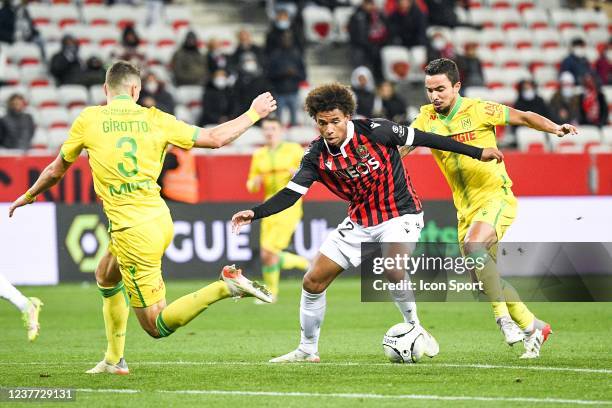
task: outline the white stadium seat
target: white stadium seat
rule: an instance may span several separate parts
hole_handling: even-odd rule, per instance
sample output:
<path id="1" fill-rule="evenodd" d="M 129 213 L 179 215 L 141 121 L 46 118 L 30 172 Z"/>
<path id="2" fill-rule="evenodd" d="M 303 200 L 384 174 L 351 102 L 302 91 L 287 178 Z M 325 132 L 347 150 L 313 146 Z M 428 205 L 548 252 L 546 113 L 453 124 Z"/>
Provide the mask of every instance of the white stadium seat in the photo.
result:
<path id="1" fill-rule="evenodd" d="M 60 148 L 68 136 L 68 128 L 58 128 L 56 129 L 51 129 L 47 130 L 47 144 L 48 148 L 54 150 Z"/>
<path id="2" fill-rule="evenodd" d="M 587 35 L 582 28 L 567 28 L 561 32 L 562 45 L 564 45 L 567 47 L 571 46 L 571 43 L 574 39 L 579 38 L 587 42 L 588 33 Z"/>
<path id="3" fill-rule="evenodd" d="M 506 30 L 510 30 L 516 28 L 521 27 L 522 23 L 522 18 L 520 14 L 517 9 L 513 8 L 508 8 L 506 9 L 495 9 L 493 15 L 493 20 L 496 25 L 501 29 Z"/>
<path id="4" fill-rule="evenodd" d="M 530 128 L 526 127 L 518 127 L 516 130 L 516 135 L 517 145 L 519 149 L 524 152 L 528 151 L 536 146 L 545 151 L 548 151 L 547 139 L 546 134 Z"/>
<path id="5" fill-rule="evenodd" d="M 37 3 L 32 3 L 28 4 L 28 11 L 33 21 L 37 28 L 41 26 L 50 24 L 52 11 L 51 10 L 53 6 L 51 4 L 39 2 Z"/>
<path id="6" fill-rule="evenodd" d="M 173 48 L 176 46 L 176 33 L 170 27 L 163 25 L 152 25 L 141 31 L 142 39 L 146 40 L 150 46 L 165 47 L 169 46 Z"/>
<path id="7" fill-rule="evenodd" d="M 507 105 L 514 105 L 518 96 L 518 93 L 515 87 L 511 87 L 505 86 L 507 87 L 503 87 L 490 90 L 491 91 L 489 95 L 488 100 L 495 102 L 501 103 Z"/>
<path id="8" fill-rule="evenodd" d="M 350 18 L 354 12 L 354 9 L 351 7 L 336 7 L 333 12 L 334 26 L 335 36 L 335 40 L 339 42 L 345 43 L 349 41 L 348 24 Z"/>
<path id="9" fill-rule="evenodd" d="M 494 57 L 499 67 L 516 67 L 521 65 L 521 61 L 520 61 L 518 53 L 516 49 L 509 47 L 504 47 L 498 48 L 494 51 Z"/>
<path id="10" fill-rule="evenodd" d="M 471 8 L 470 11 L 470 19 L 472 24 L 477 26 L 490 27 L 496 27 L 495 18 L 495 11 L 489 8 Z"/>
<path id="11" fill-rule="evenodd" d="M 42 56 L 39 48 L 36 44 L 29 42 L 16 42 L 11 45 L 7 50 L 7 58 L 12 61 L 16 65 L 39 64 L 43 63 Z"/>
<path id="12" fill-rule="evenodd" d="M 244 134 L 233 142 L 232 145 L 237 147 L 240 146 L 256 146 L 265 144 L 265 138 L 260 128 L 253 126 L 248 129 Z"/>
<path id="13" fill-rule="evenodd" d="M 292 126 L 287 132 L 288 140 L 303 145 L 307 145 L 318 136 L 318 132 L 314 127 L 310 126 Z"/>
<path id="14" fill-rule="evenodd" d="M 467 87 L 465 90 L 465 96 L 469 98 L 485 100 L 489 100 L 492 92 L 492 90 L 485 87 L 471 86 L 473 87 Z"/>
<path id="15" fill-rule="evenodd" d="M 203 94 L 203 87 L 196 85 L 184 85 L 176 88 L 175 95 L 176 102 L 179 104 L 182 104 L 191 108 L 195 106 L 200 106 L 202 102 Z"/>
<path id="16" fill-rule="evenodd" d="M 542 54 L 546 62 L 553 65 L 560 64 L 561 62 L 569 53 L 567 49 L 560 47 L 555 48 L 547 48 L 542 50 Z"/>
<path id="17" fill-rule="evenodd" d="M 452 41 L 456 48 L 463 49 L 466 43 L 480 43 L 480 32 L 474 28 L 464 27 L 458 27 L 453 30 L 451 35 L 444 36 Z"/>
<path id="18" fill-rule="evenodd" d="M 80 15 L 76 5 L 72 4 L 54 4 L 51 8 L 51 20 L 61 27 L 73 24 L 79 23 L 80 19 Z"/>
<path id="19" fill-rule="evenodd" d="M 403 81 L 407 81 L 409 78 L 411 63 L 411 56 L 408 48 L 400 46 L 384 46 L 381 52 L 381 55 L 383 67 L 383 74 L 386 80 L 396 82 Z"/>
<path id="20" fill-rule="evenodd" d="M 103 90 L 103 89 L 102 85 L 94 85 L 89 88 L 89 104 L 92 105 L 105 105 L 106 103 L 106 96 Z"/>
<path id="21" fill-rule="evenodd" d="M 325 43 L 333 40 L 333 17 L 331 12 L 328 8 L 312 5 L 308 5 L 303 9 L 302 14 L 304 25 L 304 34 L 307 41 L 315 43 Z"/>
<path id="22" fill-rule="evenodd" d="M 110 24 L 110 20 L 111 8 L 103 5 L 84 5 L 82 8 L 82 15 L 84 23 L 90 26 L 103 25 Z"/>
<path id="23" fill-rule="evenodd" d="M 536 83 L 540 86 L 549 87 L 556 87 L 558 84 L 558 73 L 557 69 L 551 66 L 544 66 L 538 68 L 534 70 L 534 79 Z"/>
<path id="24" fill-rule="evenodd" d="M 609 126 L 604 126 L 602 129 L 602 141 L 604 144 L 612 146 L 612 125 L 607 125 Z"/>
<path id="25" fill-rule="evenodd" d="M 571 12 L 574 14 L 577 25 L 586 30 L 591 31 L 591 29 L 598 28 L 602 29 L 607 28 L 608 24 L 608 18 L 605 12 L 601 11 L 596 11 L 593 9 L 577 9 Z"/>
<path id="26" fill-rule="evenodd" d="M 28 89 L 23 86 L 4 86 L 0 88 L 0 106 L 6 106 L 7 101 L 10 96 L 14 94 L 20 94 L 28 100 L 29 96 Z"/>
<path id="27" fill-rule="evenodd" d="M 532 8 L 522 12 L 523 21 L 526 27 L 532 29 L 540 29 L 548 27 L 549 23 L 549 17 L 546 10 L 539 8 Z"/>
<path id="28" fill-rule="evenodd" d="M 112 24 L 121 28 L 128 24 L 139 26 L 143 26 L 146 20 L 147 15 L 147 11 L 145 7 L 135 6 L 124 4 L 114 4 L 110 9 L 109 19 Z"/>
<path id="29" fill-rule="evenodd" d="M 182 27 L 186 27 L 190 25 L 191 21 L 191 16 L 189 7 L 182 5 L 176 5 L 168 4 L 164 8 L 165 21 L 171 25 L 175 29 Z"/>
<path id="30" fill-rule="evenodd" d="M 516 28 L 518 29 L 509 30 L 506 34 L 507 44 L 515 48 L 522 48 L 531 47 L 534 42 L 533 33 L 531 30 L 523 28 Z"/>
<path id="31" fill-rule="evenodd" d="M 57 89 L 54 87 L 35 87 L 30 90 L 29 101 L 30 105 L 37 108 L 58 107 L 60 102 L 59 99 L 59 95 Z"/>
<path id="32" fill-rule="evenodd" d="M 534 30 L 534 36 L 535 44 L 542 48 L 557 47 L 561 45 L 561 41 L 560 34 L 556 29 L 552 28 L 548 28 L 546 29 Z"/>
<path id="33" fill-rule="evenodd" d="M 495 49 L 501 47 L 505 45 L 507 36 L 501 29 L 495 28 L 491 28 L 485 29 L 480 33 L 480 38 L 479 43 L 490 48 Z"/>
<path id="34" fill-rule="evenodd" d="M 590 30 L 586 36 L 587 38 L 587 42 L 592 46 L 596 47 L 607 43 L 610 37 L 608 30 L 603 28 L 594 29 Z"/>
<path id="35" fill-rule="evenodd" d="M 19 70 L 17 66 L 12 64 L 8 64 L 4 66 L 4 69 L 0 68 L 0 80 L 6 83 L 11 86 L 15 86 L 19 84 L 20 80 L 20 74 Z"/>
<path id="36" fill-rule="evenodd" d="M 176 50 L 174 47 L 160 47 L 149 45 L 146 50 L 145 56 L 148 64 L 153 65 L 159 65 L 168 66 Z"/>
<path id="37" fill-rule="evenodd" d="M 59 97 L 60 101 L 64 106 L 68 108 L 72 108 L 76 106 L 86 106 L 88 103 L 88 95 L 87 88 L 81 85 L 63 85 L 58 88 Z"/>
<path id="38" fill-rule="evenodd" d="M 58 128 L 66 128 L 70 126 L 70 121 L 69 114 L 67 109 L 62 107 L 57 107 L 53 108 L 44 109 L 44 113 L 39 114 L 38 117 L 39 124 L 45 128 L 49 129 Z"/>
<path id="39" fill-rule="evenodd" d="M 552 9 L 550 12 L 551 19 L 553 24 L 557 29 L 562 30 L 571 27 L 576 27 L 576 18 L 572 10 L 565 8 L 561 8 L 557 9 Z"/>
<path id="40" fill-rule="evenodd" d="M 500 87 L 504 85 L 505 81 L 505 74 L 506 70 L 501 68 L 495 67 L 487 68 L 483 70 L 485 82 L 487 86 L 492 88 L 496 87 Z"/>
<path id="41" fill-rule="evenodd" d="M 119 43 L 120 31 L 114 26 L 91 26 L 89 34 L 92 42 L 96 43 L 102 46 L 107 45 L 113 45 Z"/>
<path id="42" fill-rule="evenodd" d="M 43 86 L 48 86 L 53 82 L 49 74 L 48 74 L 44 65 L 41 64 L 37 65 L 25 65 L 21 67 L 20 71 L 21 83 L 25 85 L 29 85 L 30 87 Z"/>
<path id="43" fill-rule="evenodd" d="M 176 105 L 175 110 L 175 117 L 178 119 L 188 123 L 194 123 L 196 118 L 194 118 L 192 112 L 189 108 L 184 105 L 178 104 L 180 105 Z"/>

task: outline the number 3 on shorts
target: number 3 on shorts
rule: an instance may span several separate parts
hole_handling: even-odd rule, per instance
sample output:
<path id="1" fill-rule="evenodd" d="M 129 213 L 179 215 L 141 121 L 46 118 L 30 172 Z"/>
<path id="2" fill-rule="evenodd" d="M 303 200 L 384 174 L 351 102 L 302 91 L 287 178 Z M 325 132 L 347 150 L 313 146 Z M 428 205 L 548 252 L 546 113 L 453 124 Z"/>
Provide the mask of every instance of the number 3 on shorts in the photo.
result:
<path id="1" fill-rule="evenodd" d="M 126 170 L 124 163 L 119 163 L 118 168 L 119 172 L 126 177 L 132 177 L 136 175 L 139 171 L 138 166 L 137 159 L 135 155 L 137 148 L 137 143 L 133 138 L 125 136 L 121 138 L 117 141 L 116 148 L 122 148 L 126 144 L 130 144 L 130 150 L 123 153 L 124 157 L 128 158 L 132 162 L 133 166 L 133 170 Z"/>

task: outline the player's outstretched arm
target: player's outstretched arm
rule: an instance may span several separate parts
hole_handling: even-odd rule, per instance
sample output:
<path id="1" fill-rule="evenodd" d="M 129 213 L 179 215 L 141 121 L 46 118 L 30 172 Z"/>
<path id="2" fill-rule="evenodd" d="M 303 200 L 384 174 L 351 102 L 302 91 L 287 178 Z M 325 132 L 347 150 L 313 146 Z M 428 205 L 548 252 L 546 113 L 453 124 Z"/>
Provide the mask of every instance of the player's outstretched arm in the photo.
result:
<path id="1" fill-rule="evenodd" d="M 503 161 L 503 155 L 497 148 L 481 148 L 458 142 L 449 137 L 442 136 L 432 133 L 421 131 L 417 129 L 411 128 L 414 132 L 414 138 L 410 146 L 423 146 L 445 151 L 453 152 L 469 156 L 480 161 L 489 161 L 496 160 L 498 163 Z"/>
<path id="2" fill-rule="evenodd" d="M 560 137 L 570 134 L 571 135 L 577 134 L 577 128 L 570 124 L 566 124 L 558 125 L 550 120 L 536 113 L 528 111 L 521 111 L 513 108 L 509 108 L 510 114 L 508 124 L 515 126 L 526 126 L 541 131 L 554 134 Z"/>
<path id="3" fill-rule="evenodd" d="M 209 129 L 201 128 L 199 135 L 194 144 L 195 147 L 210 148 L 218 148 L 226 145 L 237 139 L 241 135 L 250 127 L 260 119 L 266 117 L 272 112 L 276 110 L 276 102 L 270 92 L 266 92 L 256 97 L 253 101 L 249 110 L 235 119 L 229 121 Z"/>
<path id="4" fill-rule="evenodd" d="M 36 196 L 46 191 L 55 185 L 62 179 L 72 163 L 64 160 L 61 155 L 58 155 L 55 160 L 46 167 L 32 187 L 16 200 L 9 208 L 9 216 L 11 218 L 16 208 L 32 203 L 36 200 Z"/>
<path id="5" fill-rule="evenodd" d="M 290 207 L 302 197 L 303 195 L 289 188 L 285 187 L 276 194 L 261 204 L 250 210 L 244 210 L 237 213 L 232 217 L 232 230 L 234 233 L 238 233 L 241 227 L 248 224 L 257 219 L 264 218 L 282 211 Z"/>

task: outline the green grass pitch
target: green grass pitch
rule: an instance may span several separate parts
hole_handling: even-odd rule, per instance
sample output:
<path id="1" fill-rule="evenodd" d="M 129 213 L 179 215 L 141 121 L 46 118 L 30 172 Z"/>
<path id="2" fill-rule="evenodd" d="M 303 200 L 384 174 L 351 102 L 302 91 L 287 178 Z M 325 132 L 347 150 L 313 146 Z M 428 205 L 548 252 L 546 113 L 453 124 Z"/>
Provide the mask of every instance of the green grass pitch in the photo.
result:
<path id="1" fill-rule="evenodd" d="M 41 316 L 42 332 L 36 343 L 28 344 L 17 311 L 7 302 L 0 302 L 0 387 L 67 387 L 76 389 L 76 402 L 51 406 L 127 406 L 142 407 L 165 406 L 260 406 L 283 407 L 326 406 L 462 406 L 502 406 L 612 404 L 612 305 L 608 303 L 541 303 L 529 305 L 536 314 L 552 323 L 554 333 L 537 361 L 518 360 L 523 346 L 505 346 L 486 303 L 420 303 L 419 317 L 440 343 L 441 355 L 414 365 L 396 365 L 386 362 L 381 347 L 382 336 L 389 327 L 401 320 L 393 303 L 359 303 L 359 280 L 341 277 L 328 290 L 327 312 L 320 344 L 321 364 L 275 365 L 266 363 L 270 358 L 292 350 L 300 340 L 298 317 L 300 282 L 295 280 L 282 281 L 280 303 L 264 306 L 254 305 L 251 299 L 221 301 L 170 337 L 162 340 L 150 339 L 140 328 L 133 313 L 130 317 L 125 356 L 131 371 L 129 376 L 87 375 L 83 372 L 102 358 L 105 345 L 100 296 L 94 285 L 63 284 L 56 287 L 23 287 L 24 294 L 40 297 L 45 304 Z M 171 281 L 167 283 L 169 300 L 201 287 L 202 281 Z"/>

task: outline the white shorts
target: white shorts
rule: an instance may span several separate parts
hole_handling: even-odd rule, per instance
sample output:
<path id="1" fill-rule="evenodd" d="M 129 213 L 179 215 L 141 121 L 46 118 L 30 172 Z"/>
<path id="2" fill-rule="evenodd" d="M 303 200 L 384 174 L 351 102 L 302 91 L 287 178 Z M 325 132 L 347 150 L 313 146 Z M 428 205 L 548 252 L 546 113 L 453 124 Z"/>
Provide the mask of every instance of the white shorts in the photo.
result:
<path id="1" fill-rule="evenodd" d="M 423 225 L 423 212 L 416 214 L 408 214 L 391 219 L 375 226 L 368 227 L 364 227 L 352 221 L 348 217 L 333 231 L 328 236 L 322 245 L 319 251 L 324 255 L 339 265 L 344 269 L 348 269 L 351 264 L 355 267 L 360 265 L 362 260 L 361 247 L 361 242 L 403 242 L 414 243 L 418 242 Z"/>

